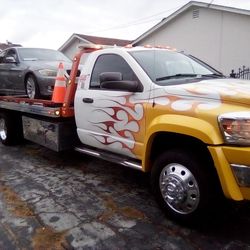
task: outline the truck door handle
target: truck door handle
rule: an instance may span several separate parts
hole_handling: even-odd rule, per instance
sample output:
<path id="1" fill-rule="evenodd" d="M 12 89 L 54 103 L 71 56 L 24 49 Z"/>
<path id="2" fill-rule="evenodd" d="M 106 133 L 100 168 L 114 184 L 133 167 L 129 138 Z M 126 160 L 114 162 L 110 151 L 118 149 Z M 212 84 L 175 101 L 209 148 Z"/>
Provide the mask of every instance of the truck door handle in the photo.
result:
<path id="1" fill-rule="evenodd" d="M 93 103 L 95 101 L 91 98 L 84 98 L 81 100 L 85 103 Z"/>

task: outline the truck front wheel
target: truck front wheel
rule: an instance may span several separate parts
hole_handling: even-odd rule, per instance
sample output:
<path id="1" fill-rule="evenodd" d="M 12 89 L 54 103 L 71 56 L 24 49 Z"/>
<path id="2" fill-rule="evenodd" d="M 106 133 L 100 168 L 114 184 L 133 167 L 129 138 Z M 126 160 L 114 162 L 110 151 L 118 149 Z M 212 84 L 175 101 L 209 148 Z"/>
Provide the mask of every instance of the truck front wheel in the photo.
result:
<path id="1" fill-rule="evenodd" d="M 14 145 L 20 143 L 20 142 L 22 139 L 23 138 L 22 129 L 21 117 L 15 117 L 11 115 L 13 114 L 4 113 L 0 113 L 0 139 L 3 145 Z"/>
<path id="2" fill-rule="evenodd" d="M 151 184 L 154 195 L 155 194 L 156 198 L 160 205 L 169 217 L 182 223 L 189 224 L 195 223 L 201 219 L 207 217 L 207 212 L 212 211 L 211 207 L 215 206 L 216 201 L 215 198 L 216 195 L 214 181 L 208 167 L 205 159 L 202 159 L 192 153 L 179 149 L 174 150 L 169 150 L 158 157 L 154 164 L 151 176 Z"/>

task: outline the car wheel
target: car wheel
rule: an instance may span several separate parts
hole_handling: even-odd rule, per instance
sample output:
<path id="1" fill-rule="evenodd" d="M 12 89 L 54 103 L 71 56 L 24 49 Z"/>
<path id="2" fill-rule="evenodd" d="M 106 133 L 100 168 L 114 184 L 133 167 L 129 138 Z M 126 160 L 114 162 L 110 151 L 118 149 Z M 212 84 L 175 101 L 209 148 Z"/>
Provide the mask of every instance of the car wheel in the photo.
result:
<path id="1" fill-rule="evenodd" d="M 14 145 L 20 143 L 23 139 L 22 124 L 21 117 L 19 116 L 15 116 L 10 113 L 0 113 L 0 139 L 3 145 Z"/>
<path id="2" fill-rule="evenodd" d="M 197 222 L 202 221 L 206 218 L 208 218 L 209 212 L 214 211 L 213 207 L 215 207 L 218 192 L 213 175 L 211 173 L 213 169 L 209 169 L 206 165 L 206 159 L 202 160 L 190 152 L 179 149 L 170 150 L 160 155 L 155 162 L 153 168 L 151 175 L 151 182 L 152 190 L 159 204 L 166 214 L 169 217 L 181 223 L 192 225 L 196 225 Z"/>
<path id="3" fill-rule="evenodd" d="M 38 85 L 36 80 L 34 76 L 33 75 L 29 75 L 26 80 L 25 85 L 25 87 L 26 93 L 30 99 L 39 99 L 41 97 L 40 94 Z"/>

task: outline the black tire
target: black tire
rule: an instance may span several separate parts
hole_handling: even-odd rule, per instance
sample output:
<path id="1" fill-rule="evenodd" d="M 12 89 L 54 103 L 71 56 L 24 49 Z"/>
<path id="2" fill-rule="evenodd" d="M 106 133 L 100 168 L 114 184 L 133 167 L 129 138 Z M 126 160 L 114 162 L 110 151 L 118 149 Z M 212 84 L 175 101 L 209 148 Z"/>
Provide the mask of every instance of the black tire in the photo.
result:
<path id="1" fill-rule="evenodd" d="M 5 145 L 10 145 L 8 146 L 19 144 L 23 139 L 22 124 L 21 117 L 17 116 L 16 116 L 12 113 L 0 113 L 0 141 Z"/>
<path id="2" fill-rule="evenodd" d="M 174 150 L 170 150 L 160 155 L 156 160 L 153 167 L 151 175 L 151 184 L 152 190 L 159 204 L 168 217 L 182 224 L 195 225 L 200 222 L 210 218 L 209 214 L 213 217 L 215 209 L 219 206 L 217 202 L 221 197 L 218 182 L 215 177 L 214 169 L 207 165 L 207 158 L 202 158 L 190 152 L 185 151 L 181 149 L 176 149 Z"/>
<path id="3" fill-rule="evenodd" d="M 25 85 L 25 89 L 26 93 L 30 99 L 37 99 L 41 98 L 40 92 L 39 89 L 36 78 L 32 75 L 30 75 L 26 78 Z"/>

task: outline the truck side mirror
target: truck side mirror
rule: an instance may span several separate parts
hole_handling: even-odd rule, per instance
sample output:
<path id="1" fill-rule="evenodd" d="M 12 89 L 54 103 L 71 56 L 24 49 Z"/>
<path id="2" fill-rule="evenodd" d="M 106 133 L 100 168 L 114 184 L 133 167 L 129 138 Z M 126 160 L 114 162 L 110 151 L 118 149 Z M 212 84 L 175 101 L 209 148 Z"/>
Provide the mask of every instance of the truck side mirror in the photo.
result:
<path id="1" fill-rule="evenodd" d="M 108 82 L 113 81 L 121 81 L 123 77 L 122 74 L 123 73 L 117 72 L 104 72 L 99 75 L 100 83 L 108 81 Z"/>
<path id="2" fill-rule="evenodd" d="M 143 91 L 143 87 L 142 86 L 138 81 L 122 80 L 122 74 L 119 72 L 104 72 L 99 75 L 100 83 L 100 85 L 101 89 L 114 90 L 120 91 L 137 92 L 141 92 Z"/>

